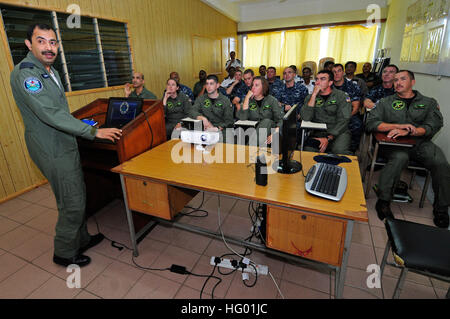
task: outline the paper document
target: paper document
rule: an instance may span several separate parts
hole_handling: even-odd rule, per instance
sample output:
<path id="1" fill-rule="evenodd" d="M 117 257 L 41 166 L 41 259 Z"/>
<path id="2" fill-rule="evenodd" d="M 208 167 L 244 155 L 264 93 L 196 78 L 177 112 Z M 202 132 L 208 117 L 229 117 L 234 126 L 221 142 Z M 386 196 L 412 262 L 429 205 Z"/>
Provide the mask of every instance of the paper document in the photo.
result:
<path id="1" fill-rule="evenodd" d="M 301 128 L 314 129 L 325 130 L 327 129 L 327 125 L 324 123 L 319 123 L 308 121 L 304 121 L 304 119 L 301 123 Z"/>

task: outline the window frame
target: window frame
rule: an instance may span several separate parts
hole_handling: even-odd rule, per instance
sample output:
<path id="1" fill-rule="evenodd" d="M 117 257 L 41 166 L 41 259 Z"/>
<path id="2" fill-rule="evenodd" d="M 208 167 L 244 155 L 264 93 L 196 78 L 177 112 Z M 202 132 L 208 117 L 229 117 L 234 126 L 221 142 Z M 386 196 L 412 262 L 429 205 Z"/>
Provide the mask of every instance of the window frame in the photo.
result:
<path id="1" fill-rule="evenodd" d="M 134 60 L 135 62 L 131 33 L 129 27 L 129 21 L 111 17 L 88 14 L 82 14 L 79 16 L 92 19 L 93 26 L 98 29 L 98 19 L 112 21 L 124 24 L 128 40 L 128 44 L 130 61 L 131 72 L 134 72 Z M 53 26 L 57 32 L 57 37 L 62 47 L 64 45 L 62 41 L 59 29 L 55 28 L 54 22 L 54 18 L 58 13 L 65 14 L 72 14 L 72 13 L 64 10 L 45 6 L 28 5 L 17 3 L 12 3 L 0 1 L 1 5 L 17 8 L 40 10 L 48 12 Z M 11 73 L 14 68 L 14 64 L 8 39 L 2 14 L 0 12 L 0 20 L 2 27 L 0 31 L 0 36 L 3 43 L 5 54 L 10 71 Z M 65 92 L 66 97 L 94 93 L 105 92 L 114 90 L 123 89 L 126 85 L 109 86 L 106 80 L 105 82 L 107 86 L 73 91 L 71 90 Z M 103 77 L 107 79 L 106 68 L 105 70 L 102 49 L 100 46 L 99 54 L 101 54 L 101 63 L 103 72 Z M 101 47 L 101 37 L 99 32 L 98 35 L 98 40 L 100 40 L 99 44 Z M 63 65 L 64 71 L 67 72 L 66 66 L 64 61 Z M 59 52 L 62 58 L 63 50 Z M 68 76 L 67 73 L 62 76 Z M 97 25 L 94 24 L 94 20 L 97 24 Z"/>

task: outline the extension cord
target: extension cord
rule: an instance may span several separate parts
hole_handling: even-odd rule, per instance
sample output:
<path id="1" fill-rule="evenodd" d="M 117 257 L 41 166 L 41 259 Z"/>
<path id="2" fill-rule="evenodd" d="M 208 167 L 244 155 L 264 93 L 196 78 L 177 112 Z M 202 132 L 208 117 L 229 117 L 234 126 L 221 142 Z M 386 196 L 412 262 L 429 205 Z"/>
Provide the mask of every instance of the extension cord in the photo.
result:
<path id="1" fill-rule="evenodd" d="M 233 270 L 235 269 L 249 273 L 255 274 L 255 269 L 251 266 L 247 265 L 247 267 L 243 269 L 240 267 L 236 268 L 234 267 L 229 259 L 223 258 L 220 263 L 217 264 L 217 267 L 221 267 Z M 264 265 L 259 265 L 255 264 L 254 266 L 256 269 L 258 273 L 258 275 L 268 275 L 268 266 Z M 216 265 L 215 260 L 216 256 L 212 256 L 210 262 L 211 265 L 214 266 Z"/>

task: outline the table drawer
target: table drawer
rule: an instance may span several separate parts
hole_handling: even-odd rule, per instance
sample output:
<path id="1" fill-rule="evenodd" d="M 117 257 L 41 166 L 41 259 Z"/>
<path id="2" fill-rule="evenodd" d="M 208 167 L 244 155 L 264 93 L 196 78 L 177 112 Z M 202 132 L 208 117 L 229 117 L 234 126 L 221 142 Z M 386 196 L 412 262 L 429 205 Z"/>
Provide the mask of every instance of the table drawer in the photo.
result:
<path id="1" fill-rule="evenodd" d="M 324 216 L 312 213 L 269 206 L 267 212 L 267 234 L 266 239 L 268 247 L 274 249 L 295 255 L 337 266 L 341 266 L 347 221 L 331 217 Z"/>
<path id="2" fill-rule="evenodd" d="M 171 220 L 172 216 L 169 203 L 168 190 L 167 185 L 133 178 L 125 177 L 125 184 L 127 191 L 127 197 L 129 208 L 132 210 L 166 219 Z"/>

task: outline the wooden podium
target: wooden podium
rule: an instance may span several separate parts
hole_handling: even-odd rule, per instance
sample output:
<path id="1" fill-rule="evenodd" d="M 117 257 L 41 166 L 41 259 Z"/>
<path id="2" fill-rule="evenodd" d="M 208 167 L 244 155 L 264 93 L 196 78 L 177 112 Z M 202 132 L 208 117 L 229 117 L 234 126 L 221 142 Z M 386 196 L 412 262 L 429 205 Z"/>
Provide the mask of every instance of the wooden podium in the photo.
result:
<path id="1" fill-rule="evenodd" d="M 86 212 L 88 216 L 93 214 L 105 206 L 113 200 L 117 198 L 123 199 L 123 194 L 121 185 L 119 175 L 111 172 L 112 168 L 166 141 L 165 119 L 162 101 L 158 100 L 144 100 L 142 111 L 137 117 L 122 128 L 122 137 L 114 144 L 105 143 L 96 139 L 92 141 L 80 138 L 78 140 L 78 144 L 86 186 L 87 199 Z M 104 125 L 108 106 L 109 99 L 98 99 L 71 114 L 78 119 L 91 118 L 98 122 L 98 126 Z M 137 220 L 137 224 L 142 224 Z"/>

